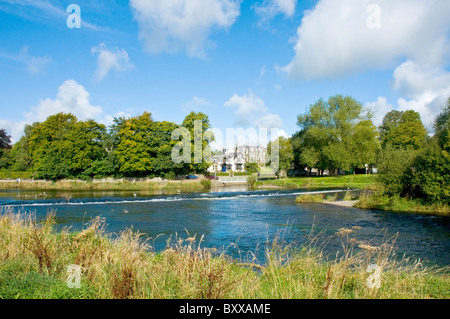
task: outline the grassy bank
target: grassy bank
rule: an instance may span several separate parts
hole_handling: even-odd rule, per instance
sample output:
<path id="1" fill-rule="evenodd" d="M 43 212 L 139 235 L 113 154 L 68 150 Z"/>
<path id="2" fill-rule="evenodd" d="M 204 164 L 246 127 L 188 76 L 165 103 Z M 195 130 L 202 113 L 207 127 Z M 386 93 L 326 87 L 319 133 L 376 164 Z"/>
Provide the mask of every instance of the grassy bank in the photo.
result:
<path id="1" fill-rule="evenodd" d="M 3 213 L 0 222 L 0 298 L 71 298 L 107 298 L 211 299 L 216 298 L 272 299 L 381 298 L 449 298 L 450 277 L 441 269 L 429 269 L 415 261 L 393 259 L 395 238 L 388 239 L 381 247 L 357 240 L 359 227 L 339 230 L 334 236 L 340 239 L 342 246 L 341 253 L 332 261 L 326 260 L 318 249 L 320 234 L 312 235 L 309 243 L 300 247 L 282 244 L 275 238 L 270 248 L 265 250 L 266 260 L 263 264 L 254 259 L 251 264 L 244 264 L 239 260 L 232 260 L 223 253 L 201 247 L 202 238 L 191 236 L 185 239 L 174 237 L 163 252 L 153 252 L 149 242 L 143 242 L 139 235 L 129 230 L 123 232 L 113 239 L 105 233 L 105 222 L 98 218 L 90 222 L 81 232 L 73 233 L 68 230 L 56 232 L 52 216 L 39 225 L 32 216 Z M 68 288 L 67 283 L 67 267 L 74 264 L 82 267 L 81 288 Z M 369 267 L 376 264 L 380 276 L 379 286 Z"/>
<path id="2" fill-rule="evenodd" d="M 372 175 L 345 175 L 333 177 L 328 176 L 322 177 L 303 177 L 280 179 L 276 180 L 258 181 L 256 185 L 265 187 L 270 186 L 297 189 L 295 188 L 302 189 L 329 188 L 345 188 L 364 189 L 372 187 L 374 185 L 376 176 Z"/>
<path id="3" fill-rule="evenodd" d="M 148 181 L 135 181 L 119 180 L 104 182 L 65 181 L 58 181 L 54 182 L 50 181 L 40 181 L 22 181 L 19 183 L 16 181 L 0 182 L 0 189 L 7 189 L 52 190 L 96 190 L 115 191 L 124 190 L 135 191 L 158 190 L 202 190 L 211 188 L 211 182 L 204 180 L 174 181 L 164 181 L 160 182 Z"/>
<path id="4" fill-rule="evenodd" d="M 427 203 L 420 199 L 410 199 L 399 197 L 389 197 L 381 195 L 363 195 L 359 199 L 355 206 L 355 207 L 365 209 L 374 209 L 397 212 L 408 212 L 425 214 L 445 216 L 450 216 L 450 206 L 446 204 L 439 204 Z"/>

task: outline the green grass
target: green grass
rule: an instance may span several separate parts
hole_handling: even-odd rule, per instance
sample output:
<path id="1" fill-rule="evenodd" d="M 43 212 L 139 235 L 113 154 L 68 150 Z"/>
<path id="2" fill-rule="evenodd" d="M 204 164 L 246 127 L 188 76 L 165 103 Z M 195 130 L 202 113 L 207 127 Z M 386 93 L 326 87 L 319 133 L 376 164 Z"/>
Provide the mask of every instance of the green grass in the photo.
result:
<path id="1" fill-rule="evenodd" d="M 158 190 L 201 190 L 210 188 L 210 184 L 201 180 L 183 181 L 167 181 L 163 182 L 143 181 L 132 182 L 124 180 L 124 181 L 117 180 L 112 182 L 98 182 L 100 183 L 77 181 L 58 181 L 54 182 L 48 181 L 22 181 L 18 184 L 16 181 L 6 182 L 0 182 L 0 189 L 25 189 L 60 190 L 94 190 L 115 191 L 124 190 L 135 191 Z"/>
<path id="2" fill-rule="evenodd" d="M 426 214 L 446 216 L 450 216 L 450 206 L 446 204 L 439 204 L 427 203 L 420 199 L 410 199 L 399 197 L 389 197 L 378 194 L 372 195 L 363 195 L 359 199 L 359 200 L 355 207 L 365 209 L 374 209 L 397 212 L 408 212 Z"/>
<path id="3" fill-rule="evenodd" d="M 375 247 L 369 243 L 358 240 L 359 227 L 339 230 L 333 237 L 339 238 L 342 244 L 341 253 L 333 260 L 325 259 L 320 248 L 323 234 L 311 234 L 309 243 L 299 247 L 293 244 L 283 244 L 283 232 L 271 240 L 271 246 L 265 249 L 266 262 L 255 260 L 246 263 L 240 260 L 231 260 L 225 253 L 201 247 L 203 238 L 187 234 L 186 238 L 175 236 L 168 241 L 167 248 L 161 252 L 154 252 L 149 241 L 143 241 L 138 233 L 126 229 L 113 239 L 105 231 L 105 221 L 97 218 L 88 223 L 81 232 L 73 233 L 68 230 L 56 232 L 53 216 L 38 224 L 32 215 L 3 213 L 0 220 L 0 298 L 66 299 L 126 299 L 130 298 L 147 299 L 327 299 L 331 298 L 346 299 L 405 298 L 414 299 L 435 298 L 450 299 L 450 279 L 445 269 L 427 268 L 418 262 L 394 259 L 395 238 L 388 239 L 382 245 Z M 82 266 L 81 289 L 69 288 L 66 283 L 68 266 L 73 264 Z M 382 268 L 380 289 L 367 286 L 368 275 L 367 267 L 371 264 L 377 264 Z"/>
<path id="4" fill-rule="evenodd" d="M 16 179 L 20 178 L 23 179 L 31 179 L 33 174 L 32 172 L 16 172 L 4 171 L 0 171 L 0 179 Z"/>
<path id="5" fill-rule="evenodd" d="M 334 177 L 330 176 L 320 177 L 301 177 L 281 179 L 276 180 L 260 181 L 258 182 L 258 186 L 272 186 L 290 188 L 301 188 L 305 189 L 326 188 L 345 188 L 364 189 L 373 187 L 377 176 L 371 175 L 343 175 Z"/>

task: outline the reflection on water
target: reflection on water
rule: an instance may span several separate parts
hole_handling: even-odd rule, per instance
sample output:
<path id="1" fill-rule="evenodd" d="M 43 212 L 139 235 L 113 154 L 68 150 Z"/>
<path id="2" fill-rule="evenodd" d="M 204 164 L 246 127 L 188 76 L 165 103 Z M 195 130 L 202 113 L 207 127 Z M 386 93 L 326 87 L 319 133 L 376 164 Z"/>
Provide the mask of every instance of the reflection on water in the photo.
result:
<path id="1" fill-rule="evenodd" d="M 130 227 L 154 239 L 150 241 L 157 250 L 164 249 L 170 236 L 177 234 L 181 237 L 187 237 L 187 230 L 192 237 L 195 233 L 199 239 L 204 234 L 203 247 L 229 248 L 227 253 L 236 257 L 245 257 L 248 252 L 262 252 L 266 243 L 274 238 L 281 230 L 285 230 L 283 239 L 289 242 L 303 243 L 313 229 L 331 236 L 341 228 L 362 227 L 357 234 L 358 240 L 370 241 L 374 244 L 399 233 L 396 245 L 399 255 L 416 256 L 442 266 L 449 265 L 450 231 L 449 218 L 414 214 L 405 214 L 340 207 L 323 204 L 296 204 L 294 200 L 297 195 L 306 191 L 292 190 L 275 190 L 249 191 L 243 187 L 212 190 L 207 193 L 184 193 L 161 191 L 138 192 L 134 191 L 85 191 L 73 192 L 51 191 L 0 191 L 0 204 L 15 211 L 35 212 L 38 218 L 44 218 L 49 211 L 55 211 L 59 227 L 71 226 L 74 230 L 81 229 L 86 222 L 98 215 L 106 218 L 108 232 L 116 233 Z M 340 240 L 331 240 L 325 250 L 332 256 L 340 247 Z"/>

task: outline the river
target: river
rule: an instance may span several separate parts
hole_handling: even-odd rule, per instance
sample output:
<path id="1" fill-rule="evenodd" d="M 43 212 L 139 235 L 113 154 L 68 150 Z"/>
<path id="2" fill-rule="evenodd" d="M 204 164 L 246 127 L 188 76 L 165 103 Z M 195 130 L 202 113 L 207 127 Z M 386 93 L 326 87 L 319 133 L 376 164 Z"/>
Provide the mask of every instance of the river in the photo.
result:
<path id="1" fill-rule="evenodd" d="M 361 227 L 354 236 L 359 240 L 376 245 L 393 236 L 398 236 L 395 244 L 397 256 L 405 255 L 409 257 L 420 258 L 430 265 L 446 266 L 450 265 L 450 218 L 446 217 L 367 210 L 323 204 L 296 204 L 295 197 L 307 190 L 266 190 L 250 191 L 245 188 L 226 188 L 203 193 L 197 193 L 114 191 L 85 191 L 79 192 L 57 191 L 30 191 L 8 190 L 0 191 L 0 203 L 3 212 L 10 209 L 16 212 L 35 213 L 38 219 L 44 219 L 49 212 L 55 212 L 58 228 L 69 227 L 79 231 L 92 217 L 101 216 L 106 219 L 108 233 L 114 234 L 131 227 L 150 238 L 149 243 L 157 250 L 165 249 L 168 239 L 176 234 L 182 238 L 195 236 L 198 240 L 203 235 L 202 247 L 210 248 L 225 249 L 227 254 L 236 258 L 246 259 L 254 254 L 260 258 L 265 246 L 278 235 L 287 243 L 301 244 L 308 241 L 308 236 L 312 233 L 324 232 L 320 237 L 329 242 L 323 250 L 331 257 L 341 248 L 341 242 L 334 234 L 341 228 Z"/>

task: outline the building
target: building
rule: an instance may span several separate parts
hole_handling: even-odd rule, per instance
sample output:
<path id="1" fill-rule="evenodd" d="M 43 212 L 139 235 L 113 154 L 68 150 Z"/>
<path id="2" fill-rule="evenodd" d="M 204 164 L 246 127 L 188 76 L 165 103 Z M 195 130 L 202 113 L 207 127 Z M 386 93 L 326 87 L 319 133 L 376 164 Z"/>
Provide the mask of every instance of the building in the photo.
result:
<path id="1" fill-rule="evenodd" d="M 245 172 L 246 164 L 249 163 L 256 163 L 259 165 L 266 165 L 267 147 L 243 146 L 236 146 L 235 148 L 225 149 L 222 152 L 222 154 L 212 156 L 213 163 L 208 170 L 209 173 L 228 172 Z"/>

